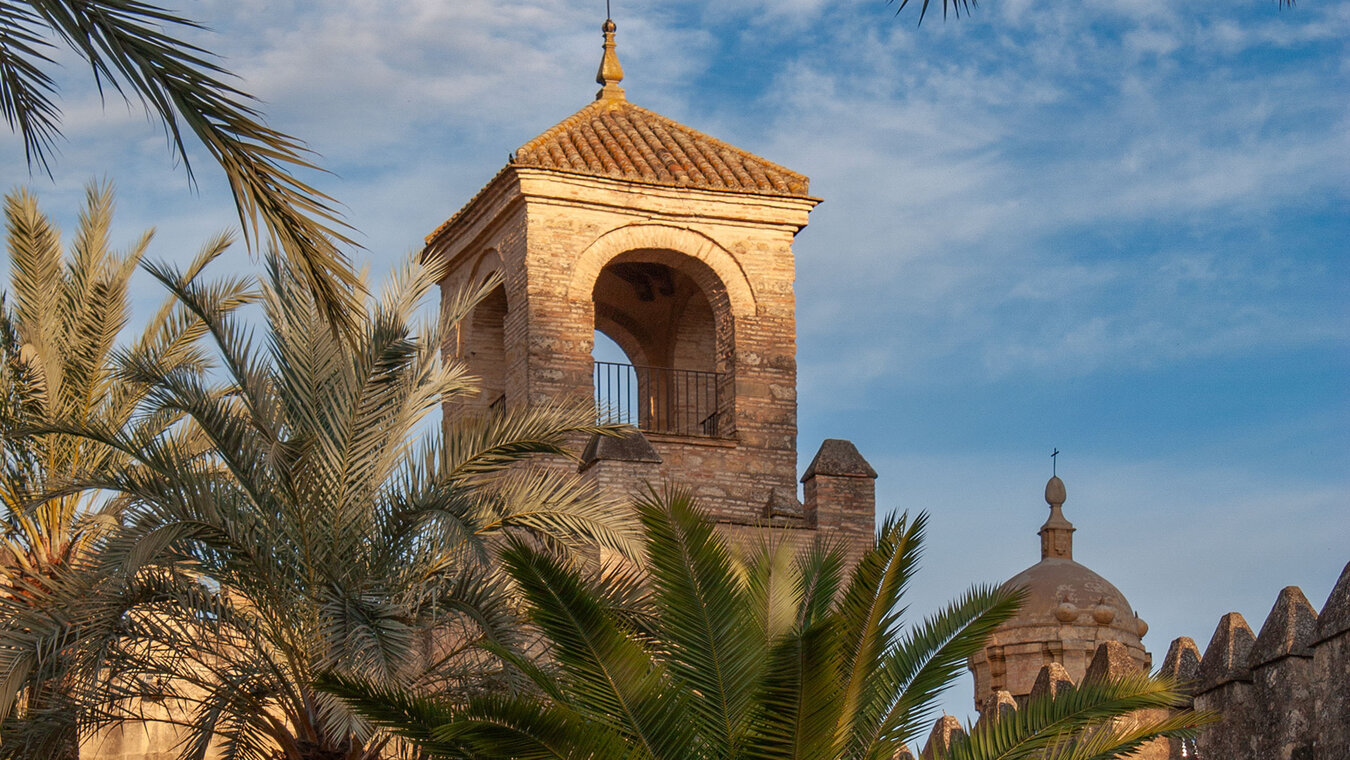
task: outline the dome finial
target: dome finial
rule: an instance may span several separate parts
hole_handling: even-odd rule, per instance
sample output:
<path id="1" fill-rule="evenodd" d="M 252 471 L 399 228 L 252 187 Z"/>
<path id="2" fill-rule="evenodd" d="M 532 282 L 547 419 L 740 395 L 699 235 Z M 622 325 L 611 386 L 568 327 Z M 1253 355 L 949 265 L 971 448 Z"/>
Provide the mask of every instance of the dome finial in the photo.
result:
<path id="1" fill-rule="evenodd" d="M 1042 559 L 1053 558 L 1072 559 L 1072 535 L 1076 529 L 1063 515 L 1062 506 L 1067 497 L 1064 482 L 1056 475 L 1052 475 L 1045 488 L 1045 499 L 1051 510 L 1049 517 L 1040 529 Z"/>
<path id="2" fill-rule="evenodd" d="M 612 19 L 607 17 L 602 27 L 604 38 L 603 48 L 604 52 L 595 82 L 602 85 L 596 96 L 596 100 L 625 100 L 624 90 L 617 84 L 623 79 L 624 75 L 615 50 L 615 37 L 616 26 Z"/>

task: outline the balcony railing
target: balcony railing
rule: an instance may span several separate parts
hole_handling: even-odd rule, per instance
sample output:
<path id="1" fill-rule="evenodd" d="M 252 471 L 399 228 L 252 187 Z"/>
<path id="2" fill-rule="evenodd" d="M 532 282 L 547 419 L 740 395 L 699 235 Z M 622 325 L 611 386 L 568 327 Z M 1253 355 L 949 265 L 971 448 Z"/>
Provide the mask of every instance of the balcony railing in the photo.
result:
<path id="1" fill-rule="evenodd" d="M 722 385 L 726 378 L 723 373 L 640 366 L 619 363 L 596 361 L 594 371 L 594 393 L 598 420 L 602 422 L 631 424 L 645 431 L 689 436 L 724 437 L 729 431 L 722 418 Z"/>

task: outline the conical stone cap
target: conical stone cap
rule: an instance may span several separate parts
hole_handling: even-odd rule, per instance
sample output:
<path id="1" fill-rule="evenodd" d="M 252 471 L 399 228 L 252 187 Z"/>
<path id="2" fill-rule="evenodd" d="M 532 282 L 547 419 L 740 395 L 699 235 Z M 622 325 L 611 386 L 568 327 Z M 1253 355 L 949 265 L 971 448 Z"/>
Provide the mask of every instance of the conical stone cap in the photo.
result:
<path id="1" fill-rule="evenodd" d="M 1236 612 L 1231 612 L 1223 616 L 1201 660 L 1197 693 L 1201 693 L 1233 681 L 1250 681 L 1249 657 L 1256 639 L 1242 615 Z"/>
<path id="2" fill-rule="evenodd" d="M 1310 647 L 1316 638 L 1318 619 L 1317 613 L 1301 590 L 1295 586 L 1288 586 L 1281 591 L 1254 644 L 1249 661 L 1251 667 L 1255 668 L 1286 656 L 1311 657 Z"/>
<path id="3" fill-rule="evenodd" d="M 1034 701 L 1043 697 L 1055 698 L 1063 691 L 1074 688 L 1073 680 L 1067 671 L 1060 663 L 1052 662 L 1042 667 L 1028 696 L 1028 701 Z"/>
<path id="4" fill-rule="evenodd" d="M 1161 666 L 1160 674 L 1171 678 L 1178 683 L 1182 691 L 1189 694 L 1193 692 L 1199 676 L 1200 656 L 1198 648 L 1192 639 L 1188 637 L 1179 637 L 1172 642 Z"/>
<path id="5" fill-rule="evenodd" d="M 1117 641 L 1106 641 L 1098 646 L 1085 673 L 1083 681 L 1101 683 L 1119 678 L 1125 675 L 1139 672 L 1139 667 L 1131 657 L 1129 651 L 1125 645 Z"/>
<path id="6" fill-rule="evenodd" d="M 945 758 L 952 744 L 954 737 L 966 735 L 959 720 L 951 715 L 945 715 L 937 721 L 921 754 L 921 760 L 937 760 Z"/>
<path id="7" fill-rule="evenodd" d="M 1319 615 L 1316 637 L 1316 642 L 1320 642 L 1350 631 L 1350 563 L 1347 563 Z"/>

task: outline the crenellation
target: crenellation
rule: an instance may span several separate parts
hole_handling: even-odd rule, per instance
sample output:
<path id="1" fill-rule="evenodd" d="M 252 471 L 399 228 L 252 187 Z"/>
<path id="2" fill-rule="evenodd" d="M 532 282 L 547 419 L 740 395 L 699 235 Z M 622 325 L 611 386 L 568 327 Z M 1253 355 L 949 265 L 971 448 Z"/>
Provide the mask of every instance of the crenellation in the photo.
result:
<path id="1" fill-rule="evenodd" d="M 1295 586 L 1287 586 L 1280 592 L 1256 639 L 1249 656 L 1249 667 L 1254 669 L 1288 656 L 1311 657 L 1310 647 L 1317 633 L 1318 615 L 1301 590 Z"/>
<path id="2" fill-rule="evenodd" d="M 1237 612 L 1229 612 L 1222 617 L 1205 651 L 1200 664 L 1198 693 L 1204 693 L 1233 682 L 1247 682 L 1251 680 L 1249 661 L 1255 637 L 1242 615 Z"/>
<path id="3" fill-rule="evenodd" d="M 920 760 L 941 760 L 947 756 L 955 740 L 959 737 L 964 737 L 966 734 L 959 720 L 953 716 L 945 714 L 937 720 L 920 755 Z"/>
<path id="4" fill-rule="evenodd" d="M 1084 683 L 1100 683 L 1117 680 L 1124 676 L 1137 673 L 1143 670 L 1123 643 L 1116 641 L 1105 641 L 1099 645 L 1095 651 L 1082 679 Z"/>
<path id="5" fill-rule="evenodd" d="M 1026 700 L 1031 701 L 1048 696 L 1052 698 L 1056 697 L 1067 689 L 1071 689 L 1075 685 L 1067 670 L 1057 662 L 1050 662 L 1042 667 Z"/>
<path id="6" fill-rule="evenodd" d="M 1001 720 L 1010 716 L 1017 712 L 1018 706 L 1011 693 L 1006 690 L 998 690 L 991 698 L 987 700 L 981 710 L 979 720 Z"/>
<path id="7" fill-rule="evenodd" d="M 1158 674 L 1173 680 L 1183 692 L 1190 694 L 1194 692 L 1198 684 L 1201 655 L 1193 639 L 1183 636 L 1176 639 L 1171 643 Z"/>
<path id="8" fill-rule="evenodd" d="M 1251 695 L 1252 689 L 1249 659 L 1255 636 L 1240 613 L 1230 612 L 1222 617 L 1201 660 L 1198 683 L 1194 699 L 1196 709 L 1214 711 L 1222 715 L 1224 725 L 1233 727 L 1227 730 L 1212 728 L 1201 735 L 1197 745 L 1202 756 L 1236 758 L 1253 757 L 1254 736 L 1238 727 L 1248 726 L 1251 719 Z"/>
<path id="9" fill-rule="evenodd" d="M 1348 563 L 1319 614 L 1297 586 L 1283 588 L 1255 637 L 1240 614 L 1232 612 L 1222 617 L 1198 667 L 1194 665 L 1194 643 L 1184 637 L 1173 642 L 1162 672 L 1184 682 L 1194 679 L 1195 709 L 1217 711 L 1223 722 L 1202 730 L 1190 754 L 1173 753 L 1171 757 L 1230 758 L 1237 760 L 1342 760 L 1350 757 L 1350 614 L 1350 565 Z"/>
<path id="10" fill-rule="evenodd" d="M 1350 758 L 1350 563 L 1347 563 L 1319 614 L 1315 640 L 1311 647 L 1313 655 L 1310 675 L 1313 707 L 1315 760 L 1326 760 Z"/>

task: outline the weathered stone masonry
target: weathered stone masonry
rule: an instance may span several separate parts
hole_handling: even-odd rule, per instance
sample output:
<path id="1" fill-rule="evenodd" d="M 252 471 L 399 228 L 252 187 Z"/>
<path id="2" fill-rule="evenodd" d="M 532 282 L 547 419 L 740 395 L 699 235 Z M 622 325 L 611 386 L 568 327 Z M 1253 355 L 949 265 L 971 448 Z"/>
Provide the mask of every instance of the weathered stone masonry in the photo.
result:
<path id="1" fill-rule="evenodd" d="M 1202 656 L 1192 639 L 1184 637 L 1172 641 L 1159 672 L 1178 681 L 1197 709 L 1219 712 L 1223 722 L 1203 729 L 1195 741 L 1159 740 L 1142 747 L 1134 756 L 1140 760 L 1178 760 L 1183 757 L 1222 760 L 1350 760 L 1350 567 L 1348 563 L 1319 614 L 1297 586 L 1282 589 L 1257 636 L 1236 611 L 1223 616 Z M 982 716 L 1020 706 L 1037 694 L 1064 685 L 1150 669 L 1152 659 L 1140 640 L 1148 629 L 1115 586 L 1072 559 L 1073 526 L 1064 516 L 1065 487 L 1058 478 L 1051 478 L 1045 493 L 1052 512 L 1040 531 L 1043 560 L 1010 579 L 1006 585 L 1024 587 L 1030 594 L 1022 610 L 994 633 L 984 650 L 969 659 L 976 686 L 975 703 Z M 950 740 L 952 720 L 938 721 L 929 747 L 941 747 Z"/>

